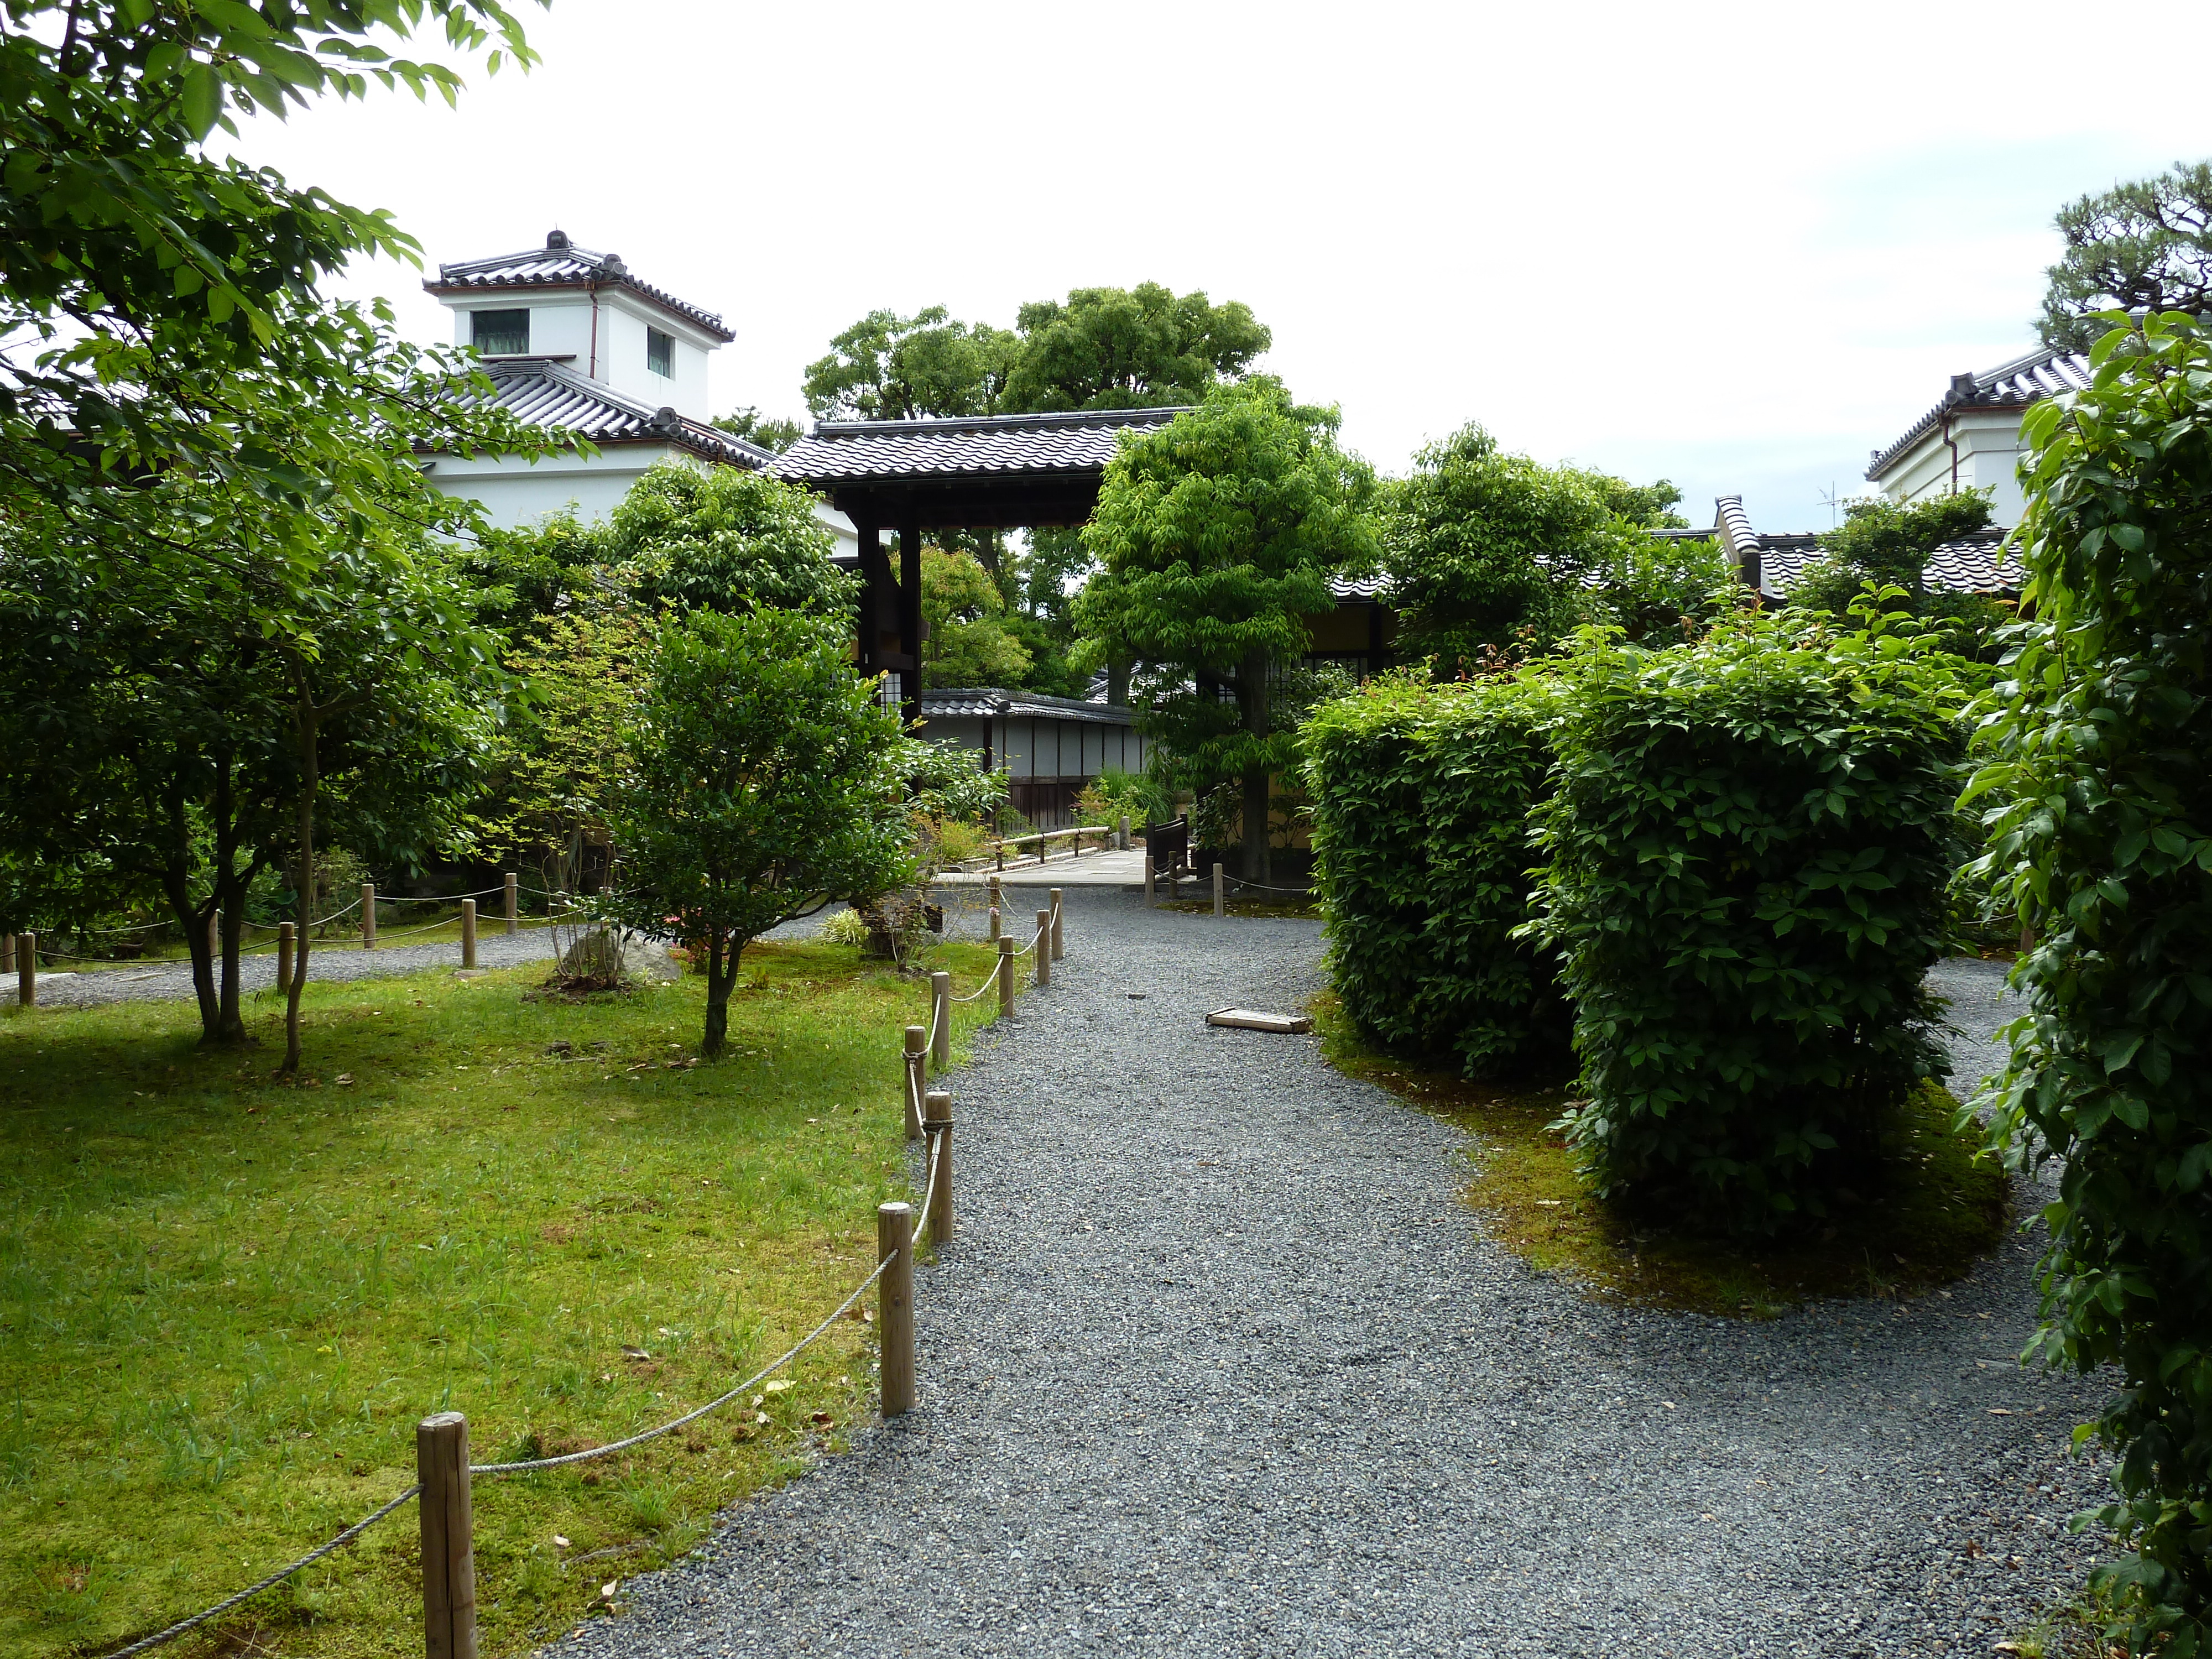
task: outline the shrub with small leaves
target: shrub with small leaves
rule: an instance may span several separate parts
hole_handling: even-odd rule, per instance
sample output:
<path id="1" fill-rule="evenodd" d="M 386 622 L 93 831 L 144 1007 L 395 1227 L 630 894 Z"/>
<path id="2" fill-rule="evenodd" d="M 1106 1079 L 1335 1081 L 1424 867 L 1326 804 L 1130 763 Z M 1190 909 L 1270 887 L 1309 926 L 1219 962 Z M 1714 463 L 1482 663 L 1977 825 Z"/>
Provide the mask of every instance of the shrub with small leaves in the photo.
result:
<path id="1" fill-rule="evenodd" d="M 1422 676 L 1387 676 L 1317 709 L 1303 730 L 1318 896 L 1328 923 L 1328 969 L 1346 1010 L 1368 1037 L 1408 1058 L 1443 1060 L 1471 1077 L 1566 1064 L 1570 1018 L 1545 951 L 1510 936 L 1528 918 L 1529 806 L 1544 793 L 1550 753 L 1543 732 L 1558 701 L 1553 681 L 1534 675 L 1432 685 Z"/>
<path id="2" fill-rule="evenodd" d="M 1723 623 L 1698 644 L 1656 653 L 1594 638 L 1562 675 L 1572 687 L 1555 727 L 1556 793 L 1535 810 L 1542 851 L 1538 921 L 1528 932 L 1560 951 L 1587 1098 L 1567 1113 L 1568 1131 L 1598 1189 L 1717 1231 L 1764 1235 L 1826 1209 L 1825 1188 L 1874 1152 L 1885 1118 L 1942 1062 L 1924 975 L 1945 948 L 1946 896 L 1959 854 L 1954 812 L 1963 744 L 1955 668 L 1905 617 L 1865 610 L 1856 634 L 1757 616 Z"/>
<path id="3" fill-rule="evenodd" d="M 2086 1372 L 2114 1366 L 2124 1385 L 2083 1437 L 2094 1434 L 2116 1452 L 2119 1502 L 2097 1516 L 2138 1553 L 2104 1578 L 2129 1613 L 2112 1631 L 2130 1652 L 2185 1659 L 2212 1650 L 2212 337 L 2191 318 L 2170 313 L 2110 332 L 2093 353 L 2094 384 L 2069 402 L 2038 404 L 2025 419 L 2030 498 L 2020 531 L 2027 577 L 2010 661 L 1983 711 L 1985 762 L 1967 793 L 1984 803 L 1990 848 L 1972 871 L 2016 908 L 2037 941 L 2013 972 L 2028 1012 L 2012 1027 L 2009 1069 L 1990 1096 L 1992 1134 L 2016 1164 L 2063 1162 L 2042 1283 L 2044 1325 L 2030 1352 Z"/>

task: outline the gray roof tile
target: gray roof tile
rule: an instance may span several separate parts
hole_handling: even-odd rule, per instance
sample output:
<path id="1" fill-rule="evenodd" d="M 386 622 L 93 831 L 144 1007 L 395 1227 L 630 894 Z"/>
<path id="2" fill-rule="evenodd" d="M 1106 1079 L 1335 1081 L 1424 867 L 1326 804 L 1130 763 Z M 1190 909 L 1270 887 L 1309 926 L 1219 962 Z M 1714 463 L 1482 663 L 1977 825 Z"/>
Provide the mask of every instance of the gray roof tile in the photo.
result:
<path id="1" fill-rule="evenodd" d="M 520 419 L 539 426 L 567 429 L 597 444 L 658 441 L 678 445 L 711 460 L 762 471 L 775 460 L 775 453 L 678 414 L 671 407 L 653 408 L 592 380 L 552 358 L 507 357 L 484 362 L 483 371 L 494 384 L 495 402 Z"/>
<path id="2" fill-rule="evenodd" d="M 686 302 L 632 276 L 618 257 L 579 247 L 556 229 L 542 248 L 439 265 L 439 277 L 424 281 L 424 289 L 434 295 L 502 290 L 522 291 L 550 288 L 619 287 L 642 298 L 725 343 L 735 339 L 720 315 Z"/>
<path id="3" fill-rule="evenodd" d="M 779 458 L 778 472 L 817 487 L 870 480 L 1097 472 L 1113 458 L 1122 430 L 1150 431 L 1168 424 L 1181 410 L 1155 409 L 903 421 L 822 422 Z"/>
<path id="4" fill-rule="evenodd" d="M 1099 701 L 1083 701 L 1022 690 L 985 687 L 927 690 L 921 696 L 924 717 L 1045 718 L 1117 725 L 1130 725 L 1133 718 L 1131 709 Z"/>
<path id="5" fill-rule="evenodd" d="M 2040 348 L 1983 373 L 1955 374 L 1946 397 L 1886 449 L 1875 452 L 1865 477 L 1875 481 L 1948 415 L 1963 410 L 2021 409 L 2043 398 L 2086 388 L 2092 378 L 2087 354 Z"/>

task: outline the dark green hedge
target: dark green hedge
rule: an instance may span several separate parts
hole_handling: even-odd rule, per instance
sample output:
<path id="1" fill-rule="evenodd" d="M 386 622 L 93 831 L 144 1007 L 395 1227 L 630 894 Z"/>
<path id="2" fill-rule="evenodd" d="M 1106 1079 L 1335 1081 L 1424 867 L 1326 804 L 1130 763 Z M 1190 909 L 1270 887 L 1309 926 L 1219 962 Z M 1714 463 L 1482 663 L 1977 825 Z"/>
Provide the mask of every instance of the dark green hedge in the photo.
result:
<path id="1" fill-rule="evenodd" d="M 2196 320 L 2167 314 L 2100 342 L 2094 384 L 2067 405 L 2039 404 L 2024 424 L 2033 471 L 2022 526 L 2030 623 L 1986 713 L 1987 762 L 1969 793 L 1986 809 L 1990 846 L 1978 870 L 2035 930 L 2036 943 L 2013 975 L 2028 1006 L 1994 1103 L 1993 1131 L 2019 1164 L 2063 1160 L 2059 1200 L 2050 1206 L 2040 1353 L 2086 1372 L 2115 1367 L 2123 1381 L 2094 1427 L 2117 1456 L 2119 1502 L 2100 1516 L 2138 1553 L 2112 1575 L 2142 1592 L 2118 1631 L 2130 1652 L 2180 1658 L 2212 1650 L 2212 341 Z"/>
<path id="2" fill-rule="evenodd" d="M 1554 742 L 1558 793 L 1536 811 L 1545 856 L 1537 934 L 1560 950 L 1588 1098 L 1569 1112 L 1570 1132 L 1601 1191 L 1638 1199 L 1697 1224 L 1755 1235 L 1825 1207 L 1826 1189 L 1870 1151 L 1884 1115 L 1942 1064 L 1924 975 L 1945 947 L 1946 890 L 1960 855 L 1954 815 L 1961 744 L 1953 677 L 1926 642 L 1887 632 L 1802 641 L 1806 624 L 1758 617 L 1721 628 L 1696 646 L 1656 653 L 1601 644 L 1577 659 Z"/>
<path id="3" fill-rule="evenodd" d="M 1501 679 L 1443 685 L 1389 677 L 1315 711 L 1302 732 L 1316 859 L 1316 888 L 1328 925 L 1329 970 L 1347 1010 L 1363 1032 L 1394 1053 L 1485 1076 L 1568 1063 L 1570 1018 L 1543 950 L 1510 936 L 1528 916 L 1528 807 L 1542 793 L 1550 756 L 1542 734 L 1556 695 L 1547 679 Z"/>

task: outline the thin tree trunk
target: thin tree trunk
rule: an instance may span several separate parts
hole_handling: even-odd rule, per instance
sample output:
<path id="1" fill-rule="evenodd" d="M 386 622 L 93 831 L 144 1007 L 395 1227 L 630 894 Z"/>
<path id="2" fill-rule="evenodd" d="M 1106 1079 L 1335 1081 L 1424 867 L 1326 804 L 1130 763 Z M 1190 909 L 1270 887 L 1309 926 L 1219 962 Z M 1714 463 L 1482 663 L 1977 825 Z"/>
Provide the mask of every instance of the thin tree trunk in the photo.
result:
<path id="1" fill-rule="evenodd" d="M 1269 828 L 1272 775 L 1264 764 L 1246 769 L 1243 789 L 1243 871 L 1245 879 L 1265 884 L 1271 880 Z M 1270 736 L 1270 711 L 1267 657 L 1263 651 L 1248 653 L 1240 677 L 1247 731 L 1256 740 Z"/>
<path id="2" fill-rule="evenodd" d="M 736 939 L 718 928 L 710 932 L 708 945 L 707 1005 L 702 1051 L 706 1059 L 718 1058 L 725 1048 L 727 1027 L 726 1003 L 735 978 L 738 957 L 742 947 Z"/>
<path id="3" fill-rule="evenodd" d="M 301 1054 L 300 1008 L 310 953 L 314 811 L 318 786 L 319 715 L 303 685 L 301 702 L 295 714 L 302 775 L 298 808 L 299 911 L 292 978 L 288 991 L 286 1015 L 286 1054 L 280 1072 L 291 1076 L 300 1070 Z"/>
<path id="4" fill-rule="evenodd" d="M 217 839 L 213 885 L 222 972 L 213 1042 L 235 1043 L 247 1041 L 241 1014 L 239 950 L 245 888 L 251 881 L 251 872 L 241 880 L 234 871 L 236 855 L 234 804 L 230 757 L 223 757 L 216 802 Z"/>

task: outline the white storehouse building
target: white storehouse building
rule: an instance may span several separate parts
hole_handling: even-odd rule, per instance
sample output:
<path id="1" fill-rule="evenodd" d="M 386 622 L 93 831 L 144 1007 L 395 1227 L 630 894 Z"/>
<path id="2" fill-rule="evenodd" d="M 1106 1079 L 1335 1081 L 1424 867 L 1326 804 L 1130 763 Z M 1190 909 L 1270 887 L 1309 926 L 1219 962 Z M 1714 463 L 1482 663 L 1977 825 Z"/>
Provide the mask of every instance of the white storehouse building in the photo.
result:
<path id="1" fill-rule="evenodd" d="M 1886 449 L 1874 451 L 1865 477 L 1893 501 L 1907 504 L 1934 496 L 1978 489 L 1990 494 L 1994 524 L 2008 528 L 2018 525 L 2025 503 L 2018 477 L 2021 425 L 2027 406 L 2041 398 L 2085 388 L 2091 380 L 2087 355 L 2042 348 L 1984 372 L 1955 374 L 1943 398 Z"/>
<path id="2" fill-rule="evenodd" d="M 447 264 L 423 287 L 452 312 L 453 344 L 475 348 L 503 406 L 532 424 L 562 428 L 590 441 L 598 454 L 567 450 L 538 458 L 437 453 L 423 458 L 430 480 L 442 492 L 482 501 L 494 525 L 515 528 L 572 507 L 582 519 L 604 520 L 644 472 L 663 459 L 772 469 L 775 453 L 710 425 L 709 358 L 735 337 L 720 317 L 641 280 L 618 255 L 582 248 L 556 228 L 539 248 Z M 823 505 L 817 509 L 847 556 L 857 556 L 857 539 L 849 520 Z"/>

